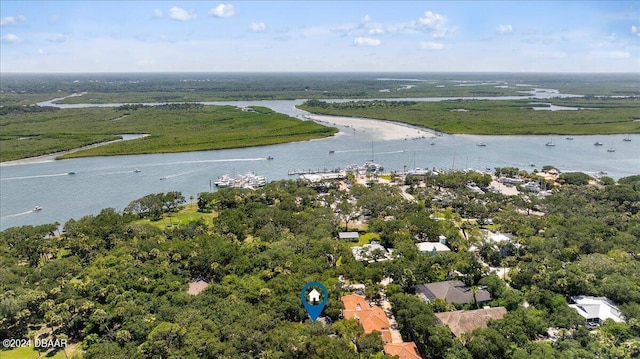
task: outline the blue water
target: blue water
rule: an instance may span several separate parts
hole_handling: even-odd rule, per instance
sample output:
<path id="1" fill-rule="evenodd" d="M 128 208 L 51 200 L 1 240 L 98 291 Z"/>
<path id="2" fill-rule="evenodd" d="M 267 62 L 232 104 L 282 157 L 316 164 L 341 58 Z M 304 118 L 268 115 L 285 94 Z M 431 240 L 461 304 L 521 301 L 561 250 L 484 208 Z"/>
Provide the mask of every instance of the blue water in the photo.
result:
<path id="1" fill-rule="evenodd" d="M 593 174 L 603 171 L 616 178 L 640 173 L 640 135 L 631 135 L 632 141 L 624 143 L 622 135 L 575 136 L 570 142 L 563 137 L 535 136 L 501 136 L 443 135 L 435 139 L 428 138 L 412 140 L 382 140 L 374 133 L 354 132 L 352 128 L 343 127 L 338 135 L 325 139 L 250 148 L 182 153 L 87 158 L 56 161 L 44 160 L 33 163 L 0 165 L 0 229 L 27 224 L 64 223 L 69 219 L 97 213 L 104 208 L 111 207 L 120 211 L 131 201 L 151 193 L 181 191 L 188 201 L 190 196 L 197 198 L 197 193 L 214 190 L 210 182 L 223 174 L 239 174 L 251 171 L 273 180 L 290 178 L 288 171 L 296 169 L 318 169 L 342 167 L 352 164 L 360 164 L 372 159 L 384 166 L 386 170 L 402 171 L 404 167 L 474 169 L 514 166 L 527 170 L 553 164 L 562 171 L 581 171 Z M 255 101 L 251 102 L 228 102 L 239 106 L 260 105 L 297 117 L 306 113 L 294 108 L 300 101 Z M 556 143 L 555 147 L 544 146 L 550 139 Z M 616 152 L 606 152 L 611 145 L 615 146 Z M 33 211 L 34 206 L 42 206 L 42 211 Z M 476 146 L 480 142 L 488 143 L 486 147 Z M 593 146 L 596 141 L 602 142 L 604 146 Z M 267 160 L 266 156 L 273 156 L 274 160 Z"/>

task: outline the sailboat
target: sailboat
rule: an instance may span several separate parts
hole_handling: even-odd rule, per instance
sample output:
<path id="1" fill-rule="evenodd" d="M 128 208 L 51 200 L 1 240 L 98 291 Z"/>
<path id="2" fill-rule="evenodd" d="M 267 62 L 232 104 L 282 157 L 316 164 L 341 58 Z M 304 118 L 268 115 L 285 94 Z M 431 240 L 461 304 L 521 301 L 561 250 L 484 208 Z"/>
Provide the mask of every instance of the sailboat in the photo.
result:
<path id="1" fill-rule="evenodd" d="M 607 152 L 615 152 L 615 146 L 614 148 L 613 143 L 610 148 L 607 149 Z"/>
<path id="2" fill-rule="evenodd" d="M 554 144 L 553 139 L 550 139 L 552 140 L 548 142 L 544 145 L 549 147 L 553 147 L 555 146 L 555 142 Z"/>
<path id="3" fill-rule="evenodd" d="M 629 142 L 631 141 L 631 138 L 629 137 L 626 137 L 622 139 L 624 140 L 622 141 Z"/>

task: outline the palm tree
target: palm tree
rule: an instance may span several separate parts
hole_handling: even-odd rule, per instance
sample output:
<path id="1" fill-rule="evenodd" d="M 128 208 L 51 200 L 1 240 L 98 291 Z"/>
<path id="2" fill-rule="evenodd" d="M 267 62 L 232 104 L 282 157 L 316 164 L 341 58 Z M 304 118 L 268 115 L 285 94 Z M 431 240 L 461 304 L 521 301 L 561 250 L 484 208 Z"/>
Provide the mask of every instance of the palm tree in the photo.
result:
<path id="1" fill-rule="evenodd" d="M 473 287 L 472 285 L 470 290 L 473 296 L 473 301 L 475 309 L 476 309 L 480 306 L 478 306 L 477 298 L 476 296 L 479 290 L 479 287 L 475 285 Z"/>

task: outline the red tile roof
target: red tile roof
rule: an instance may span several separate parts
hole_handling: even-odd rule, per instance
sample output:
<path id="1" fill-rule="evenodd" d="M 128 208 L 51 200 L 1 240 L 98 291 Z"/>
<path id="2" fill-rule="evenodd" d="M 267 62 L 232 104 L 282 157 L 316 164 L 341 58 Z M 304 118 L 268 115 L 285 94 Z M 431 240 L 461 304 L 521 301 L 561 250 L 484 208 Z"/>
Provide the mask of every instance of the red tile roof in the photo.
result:
<path id="1" fill-rule="evenodd" d="M 389 355 L 393 356 L 397 356 L 401 359 L 421 359 L 421 357 L 414 342 L 402 342 L 404 343 L 386 344 L 384 346 L 384 352 Z"/>
<path id="2" fill-rule="evenodd" d="M 383 309 L 377 306 L 372 306 L 366 301 L 365 297 L 353 293 L 349 295 L 340 298 L 344 305 L 343 316 L 346 319 L 356 318 L 363 328 L 365 333 L 370 333 L 374 331 L 380 331 L 384 343 L 390 343 L 392 340 L 389 321 Z"/>

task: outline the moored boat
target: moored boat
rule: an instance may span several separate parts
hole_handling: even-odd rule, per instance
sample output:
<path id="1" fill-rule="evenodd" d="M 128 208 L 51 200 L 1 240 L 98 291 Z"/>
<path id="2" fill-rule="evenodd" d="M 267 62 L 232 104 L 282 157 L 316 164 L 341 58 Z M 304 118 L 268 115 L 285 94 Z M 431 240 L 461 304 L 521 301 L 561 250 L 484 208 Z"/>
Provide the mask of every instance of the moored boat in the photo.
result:
<path id="1" fill-rule="evenodd" d="M 596 146 L 602 146 L 603 144 L 601 142 L 597 141 L 593 144 Z"/>

